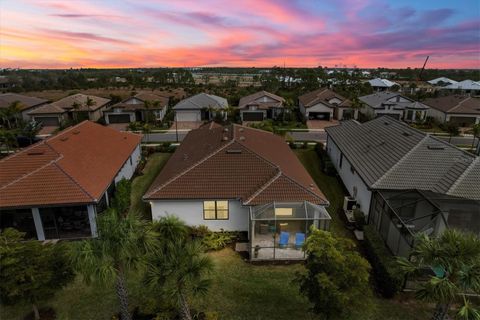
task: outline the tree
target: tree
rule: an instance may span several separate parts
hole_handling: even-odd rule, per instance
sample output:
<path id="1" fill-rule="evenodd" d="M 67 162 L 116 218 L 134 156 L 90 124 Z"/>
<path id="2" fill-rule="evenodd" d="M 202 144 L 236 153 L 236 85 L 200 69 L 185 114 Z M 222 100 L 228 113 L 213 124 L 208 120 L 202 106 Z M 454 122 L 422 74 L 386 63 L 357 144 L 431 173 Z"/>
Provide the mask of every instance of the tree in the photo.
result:
<path id="1" fill-rule="evenodd" d="M 130 213 L 125 216 L 119 214 L 114 209 L 110 209 L 98 217 L 98 229 L 99 237 L 97 238 L 72 243 L 71 255 L 73 264 L 76 270 L 82 274 L 87 284 L 94 280 L 98 280 L 100 284 L 108 285 L 114 282 L 116 291 L 120 306 L 120 314 L 122 320 L 127 320 L 131 319 L 128 304 L 128 291 L 126 285 L 126 276 L 129 271 L 136 270 L 142 265 L 142 259 L 144 254 L 156 250 L 156 237 L 154 232 L 147 226 L 146 222 L 140 219 L 136 214 Z"/>
<path id="2" fill-rule="evenodd" d="M 24 233 L 11 228 L 8 228 L 0 232 L 0 297 L 2 304 L 14 304 L 22 302 L 31 303 L 35 319 L 40 319 L 38 307 L 39 303 L 48 300 L 59 290 L 74 279 L 74 274 L 69 265 L 64 244 L 43 244 L 36 240 L 24 241 Z"/>
<path id="3" fill-rule="evenodd" d="M 131 195 L 131 181 L 124 178 L 118 182 L 116 186 L 116 190 L 114 199 L 112 199 L 112 206 L 117 212 L 121 214 L 125 214 L 130 206 L 131 200 L 130 193 Z"/>
<path id="4" fill-rule="evenodd" d="M 297 274 L 296 279 L 300 286 L 300 292 L 307 297 L 313 305 L 312 311 L 325 319 L 349 319 L 356 318 L 352 315 L 360 310 L 367 312 L 370 306 L 367 298 L 370 292 L 369 283 L 369 275 L 370 265 L 354 248 L 354 243 L 348 239 L 335 237 L 330 233 L 312 227 L 311 233 L 305 242 L 303 248 L 307 255 L 306 264 L 307 274 Z"/>
<path id="5" fill-rule="evenodd" d="M 73 113 L 73 119 L 76 124 L 78 121 L 78 115 L 77 113 L 80 108 L 81 108 L 81 104 L 79 102 L 75 101 L 72 103 Z"/>
<path id="6" fill-rule="evenodd" d="M 148 144 L 148 135 L 152 132 L 152 128 L 150 124 L 146 123 L 142 126 L 142 132 L 145 138 L 145 140 Z"/>
<path id="7" fill-rule="evenodd" d="M 188 300 L 188 296 L 199 294 L 205 294 L 210 286 L 210 280 L 206 277 L 213 269 L 213 264 L 210 258 L 204 254 L 204 249 L 199 240 L 192 240 L 187 231 L 187 228 L 184 223 L 174 216 L 167 216 L 161 218 L 158 222 L 154 223 L 154 229 L 157 233 L 160 244 L 157 252 L 148 256 L 147 270 L 145 276 L 145 282 L 150 289 L 154 292 L 156 297 L 167 297 L 173 300 L 180 310 L 182 320 L 193 320 Z"/>
<path id="8" fill-rule="evenodd" d="M 38 122 L 34 120 L 27 122 L 25 126 L 23 127 L 22 132 L 25 137 L 29 138 L 31 145 L 33 142 L 33 141 L 42 128 L 43 126 L 41 122 Z"/>
<path id="9" fill-rule="evenodd" d="M 14 148 L 18 146 L 16 135 L 12 130 L 8 130 L 0 129 L 0 144 L 5 145 L 7 148 L 8 153 L 10 150 L 10 149 Z"/>
<path id="10" fill-rule="evenodd" d="M 22 105 L 19 101 L 14 101 L 6 108 L 0 109 L 0 117 L 2 121 L 6 125 L 8 129 L 12 129 L 18 125 L 18 120 L 21 116 L 20 113 Z M 15 122 L 16 126 L 12 126 L 12 122 Z"/>
<path id="11" fill-rule="evenodd" d="M 152 102 L 150 101 L 144 101 L 145 117 L 144 121 L 147 125 L 150 121 L 150 110 L 152 106 Z"/>
<path id="12" fill-rule="evenodd" d="M 472 150 L 474 147 L 476 137 L 480 137 L 480 122 L 479 124 L 475 124 L 472 128 L 472 133 L 473 137 L 472 144 Z"/>
<path id="13" fill-rule="evenodd" d="M 419 288 L 416 292 L 416 296 L 420 299 L 437 303 L 432 319 L 437 320 L 447 319 L 448 313 L 453 302 L 457 301 L 463 304 L 457 315 L 463 319 L 480 319 L 480 311 L 472 306 L 467 298 L 466 293 L 471 292 L 480 294 L 480 238 L 472 233 L 466 233 L 453 229 L 448 229 L 439 236 L 435 238 L 422 234 L 417 238 L 410 260 L 399 258 L 399 262 L 404 272 L 409 275 L 416 276 L 420 275 L 425 269 L 434 271 L 429 280 L 419 284 Z"/>

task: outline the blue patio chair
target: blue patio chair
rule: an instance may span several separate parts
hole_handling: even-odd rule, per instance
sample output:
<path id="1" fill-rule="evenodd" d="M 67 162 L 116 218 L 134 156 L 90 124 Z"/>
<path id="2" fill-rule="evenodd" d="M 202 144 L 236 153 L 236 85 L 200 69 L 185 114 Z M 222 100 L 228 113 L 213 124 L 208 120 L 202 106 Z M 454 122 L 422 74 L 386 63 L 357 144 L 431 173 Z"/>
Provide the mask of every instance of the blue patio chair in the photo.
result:
<path id="1" fill-rule="evenodd" d="M 297 249 L 301 249 L 305 241 L 305 233 L 296 233 L 295 240 L 295 248 Z"/>
<path id="2" fill-rule="evenodd" d="M 279 246 L 281 248 L 286 248 L 288 244 L 289 238 L 289 233 L 287 232 L 282 232 L 280 233 Z"/>

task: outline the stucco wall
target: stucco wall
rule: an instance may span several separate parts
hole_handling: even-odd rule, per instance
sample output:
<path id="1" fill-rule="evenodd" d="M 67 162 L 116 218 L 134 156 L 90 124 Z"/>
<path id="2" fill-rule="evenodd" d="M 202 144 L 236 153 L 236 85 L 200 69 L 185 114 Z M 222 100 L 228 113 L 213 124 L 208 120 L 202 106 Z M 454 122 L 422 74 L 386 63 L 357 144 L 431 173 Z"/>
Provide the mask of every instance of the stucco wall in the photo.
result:
<path id="1" fill-rule="evenodd" d="M 355 198 L 360 205 L 360 209 L 364 212 L 364 214 L 368 215 L 370 210 L 370 203 L 372 194 L 367 186 L 360 177 L 356 171 L 353 174 L 351 171 L 351 165 L 347 158 L 343 155 L 342 166 L 340 169 L 340 158 L 341 152 L 338 147 L 328 135 L 327 138 L 327 151 L 334 165 L 340 176 L 350 195 L 354 197 L 354 186 L 358 190 Z"/>
<path id="2" fill-rule="evenodd" d="M 141 154 L 140 145 L 138 145 L 130 157 L 124 164 L 123 166 L 117 175 L 114 180 L 116 184 L 117 183 L 123 178 L 130 179 L 133 175 L 138 164 L 140 160 Z"/>
<path id="3" fill-rule="evenodd" d="M 441 123 L 443 123 L 445 122 L 446 114 L 441 111 L 431 108 L 430 107 L 427 111 L 427 116 L 435 118 L 435 119 Z"/>
<path id="4" fill-rule="evenodd" d="M 248 207 L 243 207 L 238 200 L 229 200 L 229 220 L 203 220 L 203 200 L 177 200 L 173 201 L 163 200 L 151 201 L 152 220 L 158 220 L 161 216 L 174 215 L 185 221 L 189 225 L 204 225 L 213 231 L 219 231 L 222 229 L 228 231 L 248 231 L 249 217 L 249 211 Z"/>

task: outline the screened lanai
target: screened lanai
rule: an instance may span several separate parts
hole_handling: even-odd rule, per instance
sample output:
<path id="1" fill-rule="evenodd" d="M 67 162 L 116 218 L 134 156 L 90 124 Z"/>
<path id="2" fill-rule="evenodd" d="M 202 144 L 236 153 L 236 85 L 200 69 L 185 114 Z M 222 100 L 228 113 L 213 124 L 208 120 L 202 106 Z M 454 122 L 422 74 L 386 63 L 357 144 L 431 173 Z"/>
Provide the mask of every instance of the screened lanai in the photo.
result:
<path id="1" fill-rule="evenodd" d="M 301 247 L 308 236 L 311 225 L 323 230 L 328 230 L 331 218 L 324 207 L 305 201 L 303 202 L 275 202 L 250 208 L 250 256 L 252 260 L 295 260 L 304 259 L 305 255 Z"/>

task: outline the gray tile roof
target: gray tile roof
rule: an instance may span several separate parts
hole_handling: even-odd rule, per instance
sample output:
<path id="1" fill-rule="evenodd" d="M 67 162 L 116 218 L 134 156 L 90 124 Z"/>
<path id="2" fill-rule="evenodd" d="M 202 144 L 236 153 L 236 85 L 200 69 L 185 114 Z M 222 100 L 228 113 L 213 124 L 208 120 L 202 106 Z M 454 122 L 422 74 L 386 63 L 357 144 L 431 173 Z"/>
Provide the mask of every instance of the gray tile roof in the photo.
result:
<path id="1" fill-rule="evenodd" d="M 404 110 L 407 109 L 412 109 L 425 110 L 429 107 L 421 103 L 408 98 L 400 94 L 395 92 L 384 91 L 382 92 L 377 92 L 373 94 L 368 95 L 359 97 L 359 100 L 366 104 L 375 109 L 384 109 L 385 104 L 389 105 L 394 106 L 394 109 Z M 408 100 L 408 102 L 398 102 L 386 101 L 397 96 L 402 98 Z"/>
<path id="2" fill-rule="evenodd" d="M 465 96 L 459 95 L 451 95 L 447 96 L 433 98 L 429 98 L 424 101 L 424 103 L 432 108 L 436 109 L 445 113 L 466 114 L 480 114 L 480 98 L 476 97 Z"/>
<path id="3" fill-rule="evenodd" d="M 449 195 L 463 197 L 471 199 L 480 200 L 480 157 L 477 157 L 462 175 L 452 186 L 448 192 Z"/>
<path id="4" fill-rule="evenodd" d="M 443 141 L 412 128 L 401 122 L 384 116 L 363 124 L 353 121 L 344 122 L 338 126 L 330 127 L 326 129 L 329 136 L 340 149 L 362 179 L 372 189 L 390 189 L 399 190 L 412 189 L 425 190 L 473 199 L 480 198 L 479 187 L 469 188 L 478 178 L 479 165 L 469 169 L 477 157 Z"/>
<path id="5" fill-rule="evenodd" d="M 174 106 L 173 110 L 199 110 L 211 107 L 215 109 L 224 109 L 228 107 L 228 103 L 226 99 L 221 97 L 204 93 L 201 93 L 185 99 Z"/>
<path id="6" fill-rule="evenodd" d="M 22 111 L 23 110 L 29 109 L 35 106 L 49 102 L 47 101 L 49 100 L 29 96 L 13 93 L 3 93 L 5 94 L 0 94 L 0 108 L 6 108 L 10 106 L 13 102 L 19 101 L 21 105 L 20 107 Z"/>

